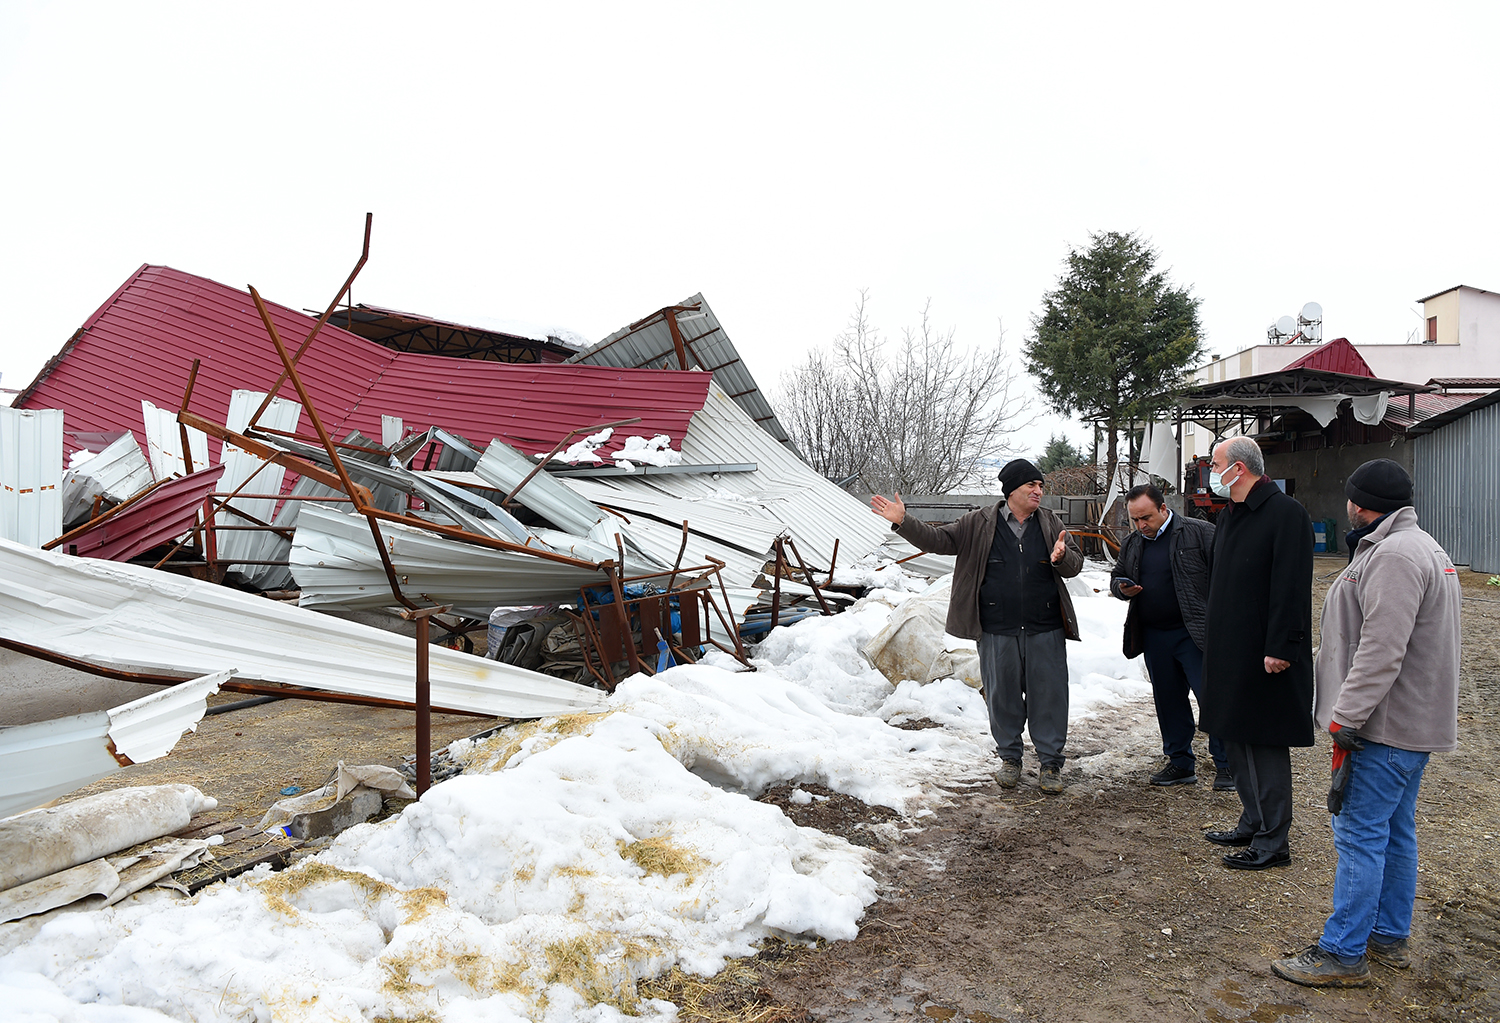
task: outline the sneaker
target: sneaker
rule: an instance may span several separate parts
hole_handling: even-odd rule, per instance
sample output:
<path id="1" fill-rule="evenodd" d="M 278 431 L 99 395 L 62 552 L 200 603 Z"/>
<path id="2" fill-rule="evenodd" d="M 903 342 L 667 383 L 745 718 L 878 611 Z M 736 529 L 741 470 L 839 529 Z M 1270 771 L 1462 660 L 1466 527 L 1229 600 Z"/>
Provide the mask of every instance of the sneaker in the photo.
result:
<path id="1" fill-rule="evenodd" d="M 1007 759 L 1002 762 L 1002 766 L 996 775 L 996 781 L 1002 788 L 1011 789 L 1015 788 L 1019 782 L 1022 770 L 1021 761 Z"/>
<path id="2" fill-rule="evenodd" d="M 1064 791 L 1064 784 L 1061 778 L 1060 768 L 1056 766 L 1048 766 L 1044 765 L 1040 769 L 1039 787 L 1042 792 L 1048 794 L 1057 794 Z"/>
<path id="3" fill-rule="evenodd" d="M 1408 969 L 1411 965 L 1408 939 L 1402 938 L 1387 941 L 1372 935 L 1368 941 L 1366 953 L 1370 960 L 1394 969 Z"/>
<path id="4" fill-rule="evenodd" d="M 1214 791 L 1232 791 L 1236 788 L 1232 773 L 1226 768 L 1216 768 L 1215 778 L 1212 787 Z"/>
<path id="5" fill-rule="evenodd" d="M 1272 971 L 1281 978 L 1309 987 L 1366 987 L 1371 980 L 1366 957 L 1362 955 L 1352 967 L 1342 964 L 1336 956 L 1321 949 L 1320 945 L 1314 944 L 1292 957 L 1274 961 L 1271 965 Z"/>
<path id="6" fill-rule="evenodd" d="M 1154 786 L 1170 786 L 1182 784 L 1196 784 L 1197 778 L 1195 771 L 1177 766 L 1169 763 L 1165 768 L 1150 777 L 1150 784 Z"/>

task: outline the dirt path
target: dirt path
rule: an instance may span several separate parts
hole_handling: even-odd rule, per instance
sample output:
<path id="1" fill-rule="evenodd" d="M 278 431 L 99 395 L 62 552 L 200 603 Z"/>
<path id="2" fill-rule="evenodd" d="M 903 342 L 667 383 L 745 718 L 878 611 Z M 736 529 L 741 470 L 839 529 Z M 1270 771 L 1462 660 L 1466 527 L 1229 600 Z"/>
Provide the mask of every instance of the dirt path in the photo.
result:
<path id="1" fill-rule="evenodd" d="M 1200 832 L 1234 824 L 1238 798 L 1200 786 L 1153 789 L 1143 781 L 1158 765 L 1159 748 L 1149 703 L 1087 720 L 1072 729 L 1066 794 L 1044 800 L 1035 789 L 1035 762 L 1021 788 L 1007 795 L 988 781 L 958 788 L 932 815 L 913 822 L 838 793 L 803 806 L 788 802 L 789 785 L 763 795 L 794 819 L 870 847 L 882 897 L 869 908 L 857 939 L 811 948 L 775 944 L 705 985 L 677 976 L 654 987 L 682 1007 L 681 1020 L 951 1021 L 1092 1021 L 1481 1020 L 1500 1018 L 1500 887 L 1492 860 L 1500 830 L 1500 740 L 1500 589 L 1468 575 L 1459 752 L 1432 757 L 1417 812 L 1423 863 L 1414 928 L 1415 966 L 1405 973 L 1377 967 L 1371 989 L 1321 994 L 1271 976 L 1267 962 L 1316 940 L 1329 909 L 1334 858 L 1326 811 L 1328 745 L 1294 752 L 1297 809 L 1291 868 L 1254 874 L 1226 871 Z M 189 780 L 254 819 L 289 785 L 320 785 L 335 761 L 397 764 L 412 747 L 410 715 L 286 701 L 207 719 L 168 759 L 119 772 L 94 787 Z M 480 718 L 435 717 L 434 747 L 492 724 Z M 1328 580 L 1317 580 L 1314 621 Z M 1335 561 L 1318 559 L 1319 575 L 1335 570 Z"/>
<path id="2" fill-rule="evenodd" d="M 1315 942 L 1328 912 L 1335 860 L 1326 809 L 1328 745 L 1293 752 L 1296 800 L 1291 868 L 1257 873 L 1225 870 L 1202 830 L 1232 826 L 1240 808 L 1235 793 L 1214 793 L 1205 785 L 1154 790 L 1143 781 L 1158 765 L 1156 746 L 1095 720 L 1074 728 L 1070 750 L 1123 742 L 1128 771 L 1089 772 L 1086 757 L 1068 764 L 1066 794 L 1043 800 L 1028 778 L 1013 794 L 987 783 L 959 793 L 895 843 L 880 843 L 874 866 L 883 889 L 853 942 L 825 944 L 812 951 L 770 950 L 740 987 L 765 1009 L 778 1006 L 785 1017 L 834 1022 L 920 1019 L 992 1021 L 1329 1020 L 1492 1020 L 1500 1016 L 1500 892 L 1492 859 L 1500 828 L 1496 728 L 1500 698 L 1500 590 L 1468 577 L 1459 752 L 1432 757 L 1417 812 L 1422 864 L 1413 932 L 1414 967 L 1406 972 L 1375 967 L 1375 983 L 1368 989 L 1324 993 L 1281 981 L 1269 972 L 1269 960 Z M 798 821 L 849 835 L 866 845 L 879 833 L 879 812 L 862 821 L 847 796 L 797 807 L 775 791 L 767 795 Z M 1315 621 L 1328 582 L 1316 586 Z"/>

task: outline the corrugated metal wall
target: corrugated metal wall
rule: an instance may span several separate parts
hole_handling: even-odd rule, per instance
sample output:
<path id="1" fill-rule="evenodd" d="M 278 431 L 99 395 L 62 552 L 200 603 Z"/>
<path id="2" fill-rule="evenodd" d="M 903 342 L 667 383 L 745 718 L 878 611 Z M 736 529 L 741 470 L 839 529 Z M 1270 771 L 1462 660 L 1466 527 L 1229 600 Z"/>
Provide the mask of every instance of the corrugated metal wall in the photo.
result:
<path id="1" fill-rule="evenodd" d="M 61 492 L 64 413 L 59 410 L 23 410 L 0 406 L 0 536 L 31 547 L 38 547 L 60 535 L 62 522 Z"/>
<path id="2" fill-rule="evenodd" d="M 1432 433 L 1414 438 L 1414 501 L 1422 527 L 1441 543 L 1455 564 L 1467 564 L 1475 572 L 1500 573 L 1500 404 L 1491 404 L 1442 427 Z"/>

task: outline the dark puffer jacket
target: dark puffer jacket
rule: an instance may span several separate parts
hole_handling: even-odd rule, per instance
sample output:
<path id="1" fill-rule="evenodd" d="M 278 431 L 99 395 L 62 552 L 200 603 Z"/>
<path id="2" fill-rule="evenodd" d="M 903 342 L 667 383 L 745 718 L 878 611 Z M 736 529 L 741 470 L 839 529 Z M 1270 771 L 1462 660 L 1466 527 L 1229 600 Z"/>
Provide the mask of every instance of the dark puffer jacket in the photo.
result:
<path id="1" fill-rule="evenodd" d="M 1207 605 L 1214 540 L 1214 525 L 1174 513 L 1168 538 L 1170 563 L 1173 581 L 1184 624 L 1200 652 L 1205 648 Z M 1124 542 L 1111 575 L 1110 592 L 1117 597 L 1129 600 L 1120 591 L 1118 580 L 1123 577 L 1139 583 L 1141 558 L 1147 540 L 1134 529 Z M 1123 648 L 1124 656 L 1134 658 L 1143 652 L 1141 626 L 1136 603 L 1132 599 L 1125 624 Z"/>

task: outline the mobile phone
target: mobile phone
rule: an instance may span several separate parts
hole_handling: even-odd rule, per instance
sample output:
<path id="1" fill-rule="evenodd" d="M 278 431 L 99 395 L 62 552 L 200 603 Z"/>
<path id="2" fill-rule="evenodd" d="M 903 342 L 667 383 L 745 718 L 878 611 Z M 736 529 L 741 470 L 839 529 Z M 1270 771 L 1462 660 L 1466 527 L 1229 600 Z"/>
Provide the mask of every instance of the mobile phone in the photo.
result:
<path id="1" fill-rule="evenodd" d="M 1116 582 L 1122 587 L 1132 587 L 1138 585 L 1135 581 L 1127 577 L 1119 576 L 1121 577 L 1116 577 Z"/>

